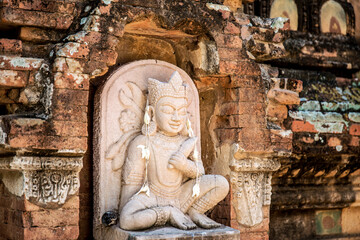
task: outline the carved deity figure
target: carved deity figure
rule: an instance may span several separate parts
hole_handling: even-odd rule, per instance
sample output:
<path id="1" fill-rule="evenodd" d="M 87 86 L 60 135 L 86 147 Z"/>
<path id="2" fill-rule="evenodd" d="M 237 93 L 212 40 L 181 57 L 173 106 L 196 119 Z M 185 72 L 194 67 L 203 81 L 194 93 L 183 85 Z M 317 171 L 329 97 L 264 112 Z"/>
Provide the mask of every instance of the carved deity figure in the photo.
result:
<path id="1" fill-rule="evenodd" d="M 125 155 L 122 165 L 122 184 L 119 211 L 119 224 L 122 229 L 129 230 L 141 230 L 156 226 L 163 226 L 168 223 L 175 227 L 186 230 L 198 227 L 205 228 L 213 228 L 221 225 L 207 217 L 204 213 L 212 208 L 228 194 L 229 188 L 228 182 L 223 176 L 215 175 L 204 175 L 204 168 L 198 150 L 198 140 L 192 129 L 187 110 L 188 102 L 187 86 L 183 82 L 179 73 L 175 71 L 168 82 L 162 82 L 152 78 L 148 78 L 148 91 L 147 102 L 145 106 L 144 121 L 141 132 L 128 143 L 125 151 L 119 154 Z"/>

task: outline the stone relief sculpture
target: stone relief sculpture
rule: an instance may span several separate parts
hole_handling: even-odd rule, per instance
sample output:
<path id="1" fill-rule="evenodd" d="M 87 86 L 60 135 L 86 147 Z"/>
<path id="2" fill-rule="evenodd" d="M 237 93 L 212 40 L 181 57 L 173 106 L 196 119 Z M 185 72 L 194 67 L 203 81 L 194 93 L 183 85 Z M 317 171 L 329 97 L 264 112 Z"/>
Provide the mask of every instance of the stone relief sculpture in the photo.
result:
<path id="1" fill-rule="evenodd" d="M 263 220 L 263 214 L 262 210 L 263 206 L 269 206 L 271 201 L 271 183 L 272 173 L 280 168 L 280 163 L 272 158 L 271 156 L 252 156 L 241 151 L 238 145 L 235 143 L 232 147 L 233 157 L 230 164 L 231 172 L 230 181 L 232 185 L 232 193 L 234 197 L 233 205 L 236 215 L 236 219 L 238 223 L 246 227 L 251 227 L 261 223 Z"/>
<path id="2" fill-rule="evenodd" d="M 229 190 L 229 184 L 224 177 L 216 175 L 204 175 L 204 168 L 200 156 L 199 115 L 198 96 L 197 91 L 192 81 L 185 72 L 175 69 L 169 64 L 163 63 L 155 67 L 147 66 L 141 67 L 134 65 L 140 72 L 131 71 L 131 65 L 128 71 L 128 79 L 125 69 L 119 74 L 122 81 L 115 87 L 106 86 L 102 93 L 100 103 L 102 107 L 106 106 L 111 108 L 110 97 L 118 92 L 118 98 L 112 101 L 119 101 L 111 107 L 117 111 L 119 130 L 116 136 L 108 137 L 116 132 L 114 110 L 102 109 L 101 117 L 109 116 L 107 120 L 100 121 L 99 127 L 101 132 L 108 136 L 101 135 L 99 157 L 103 164 L 98 165 L 97 171 L 100 175 L 97 200 L 100 208 L 95 208 L 98 222 L 105 212 L 111 210 L 119 213 L 119 227 L 126 230 L 138 230 L 147 229 L 154 226 L 162 226 L 169 224 L 177 228 L 186 230 L 198 227 L 205 228 L 214 228 L 220 225 L 203 214 L 213 207 L 226 196 Z M 133 76 L 138 76 L 142 79 L 134 79 Z M 145 69 L 153 70 L 145 73 Z M 95 221 L 95 227 L 99 226 Z"/>
<path id="3" fill-rule="evenodd" d="M 55 208 L 60 206 L 66 202 L 66 200 L 77 193 L 80 187 L 79 173 L 82 167 L 82 157 L 50 157 L 22 156 L 12 156 L 3 158 L 0 164 L 0 168 L 3 172 L 2 180 L 4 183 L 12 193 L 18 196 L 24 195 L 26 199 L 33 203 L 43 207 Z"/>

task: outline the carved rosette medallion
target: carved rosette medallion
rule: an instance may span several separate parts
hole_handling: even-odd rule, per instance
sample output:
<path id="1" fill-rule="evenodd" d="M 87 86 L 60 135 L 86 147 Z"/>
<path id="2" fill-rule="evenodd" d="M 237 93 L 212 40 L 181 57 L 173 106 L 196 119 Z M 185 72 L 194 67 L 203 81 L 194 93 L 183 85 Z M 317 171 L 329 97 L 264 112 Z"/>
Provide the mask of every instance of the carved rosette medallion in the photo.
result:
<path id="1" fill-rule="evenodd" d="M 280 163 L 273 159 L 256 157 L 246 154 L 236 154 L 236 152 L 230 165 L 231 171 L 230 181 L 232 186 L 233 204 L 236 214 L 238 223 L 247 227 L 252 227 L 262 222 L 263 217 L 262 206 L 270 205 L 271 199 L 271 181 L 272 173 L 280 168 Z"/>
<path id="2" fill-rule="evenodd" d="M 40 206 L 53 208 L 58 207 L 65 203 L 69 196 L 76 194 L 80 187 L 79 172 L 82 167 L 82 157 L 42 157 L 20 156 L 14 156 L 0 159 L 0 169 L 3 173 L 3 181 L 6 187 L 8 185 L 9 190 L 15 194 L 23 193 L 26 199 Z M 16 182 L 19 178 L 22 183 L 15 190 L 14 187 L 10 187 L 10 182 Z M 21 174 L 11 174 L 17 172 Z"/>

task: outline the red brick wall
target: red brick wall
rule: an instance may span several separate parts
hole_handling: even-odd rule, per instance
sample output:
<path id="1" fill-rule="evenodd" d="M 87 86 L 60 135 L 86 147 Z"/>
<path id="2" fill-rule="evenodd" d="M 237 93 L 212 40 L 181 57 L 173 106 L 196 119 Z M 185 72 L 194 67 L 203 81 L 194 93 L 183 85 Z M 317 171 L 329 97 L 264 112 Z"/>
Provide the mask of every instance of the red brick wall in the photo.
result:
<path id="1" fill-rule="evenodd" d="M 9 192 L 3 183 L 0 183 L 0 225 L 1 239 L 72 239 L 77 239 L 79 235 L 79 230 L 78 226 L 79 218 L 79 197 L 77 196 L 72 197 L 67 203 L 60 208 L 56 209 L 45 209 L 37 206 L 31 203 L 22 197 L 18 197 Z"/>

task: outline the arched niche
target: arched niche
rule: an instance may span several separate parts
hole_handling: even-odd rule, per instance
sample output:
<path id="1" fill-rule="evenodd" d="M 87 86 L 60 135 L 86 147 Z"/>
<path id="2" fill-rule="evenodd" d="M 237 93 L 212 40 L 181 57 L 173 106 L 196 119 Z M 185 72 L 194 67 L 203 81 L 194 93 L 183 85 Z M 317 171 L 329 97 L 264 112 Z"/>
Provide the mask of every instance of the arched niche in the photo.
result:
<path id="1" fill-rule="evenodd" d="M 270 10 L 270 18 L 283 17 L 290 19 L 290 30 L 297 31 L 298 29 L 299 20 L 298 12 L 298 8 L 294 0 L 274 0 L 272 3 Z"/>
<path id="2" fill-rule="evenodd" d="M 121 38 L 116 49 L 118 55 L 117 64 L 124 64 L 135 60 L 152 59 L 162 60 L 178 66 L 193 76 L 202 76 L 217 73 L 219 66 L 219 60 L 217 48 L 215 42 L 210 34 L 205 27 L 196 21 L 191 19 L 183 19 L 170 25 L 165 19 L 155 15 L 149 15 L 136 19 L 125 25 L 124 34 Z"/>
<path id="3" fill-rule="evenodd" d="M 132 139 L 141 133 L 141 127 L 143 119 L 144 101 L 147 96 L 148 79 L 153 78 L 165 82 L 169 80 L 171 75 L 176 71 L 179 73 L 183 81 L 189 87 L 188 94 L 189 104 L 187 108 L 188 115 L 193 127 L 195 134 L 199 137 L 198 148 L 200 151 L 200 124 L 199 95 L 196 86 L 188 74 L 180 68 L 172 64 L 163 61 L 155 60 L 143 60 L 130 63 L 120 67 L 113 72 L 107 79 L 101 88 L 98 89 L 95 95 L 94 124 L 94 214 L 94 234 L 97 239 L 101 239 L 104 229 L 101 223 L 101 218 L 105 212 L 110 211 L 118 212 L 120 200 L 122 167 L 116 163 L 116 158 L 109 158 L 109 155 L 115 155 L 121 157 L 126 157 L 126 147 Z"/>
<path id="4" fill-rule="evenodd" d="M 320 29 L 322 33 L 328 33 L 341 34 L 346 35 L 347 31 L 347 24 L 346 13 L 341 4 L 333 0 L 329 0 L 324 3 L 321 7 L 320 12 Z"/>

